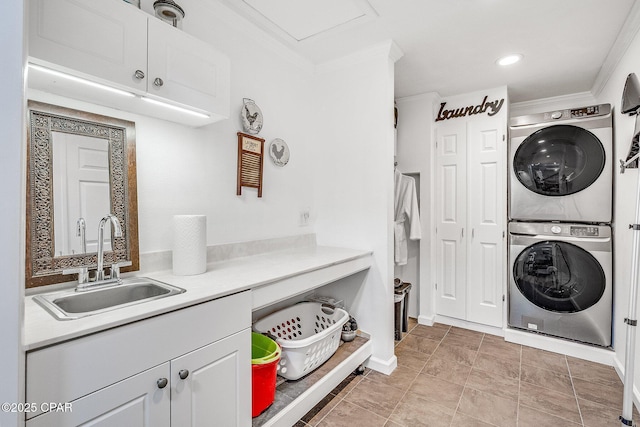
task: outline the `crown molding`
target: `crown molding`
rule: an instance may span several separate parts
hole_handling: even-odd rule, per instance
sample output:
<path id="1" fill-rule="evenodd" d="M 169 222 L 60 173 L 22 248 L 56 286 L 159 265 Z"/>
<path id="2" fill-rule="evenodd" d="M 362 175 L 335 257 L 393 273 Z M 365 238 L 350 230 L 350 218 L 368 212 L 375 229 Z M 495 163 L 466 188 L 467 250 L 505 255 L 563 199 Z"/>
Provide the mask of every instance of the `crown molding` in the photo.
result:
<path id="1" fill-rule="evenodd" d="M 591 89 L 593 96 L 597 98 L 601 93 L 611 77 L 620 61 L 624 56 L 628 48 L 637 34 L 640 28 L 640 1 L 636 0 L 633 5 L 613 45 L 603 63 Z"/>

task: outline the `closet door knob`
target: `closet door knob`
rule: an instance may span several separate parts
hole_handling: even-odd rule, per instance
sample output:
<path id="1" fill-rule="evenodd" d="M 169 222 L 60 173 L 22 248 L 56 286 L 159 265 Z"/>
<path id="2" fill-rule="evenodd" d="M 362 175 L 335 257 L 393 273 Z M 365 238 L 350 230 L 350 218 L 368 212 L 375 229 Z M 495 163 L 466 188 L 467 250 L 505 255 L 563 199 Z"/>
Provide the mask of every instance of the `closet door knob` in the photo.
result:
<path id="1" fill-rule="evenodd" d="M 154 81 L 154 85 L 158 87 L 162 87 L 164 82 L 163 81 L 161 78 L 156 78 Z"/>
<path id="2" fill-rule="evenodd" d="M 139 80 L 140 80 L 144 79 L 145 75 L 143 71 L 141 70 L 136 70 L 134 74 L 134 77 Z"/>
<path id="3" fill-rule="evenodd" d="M 183 380 L 187 378 L 189 374 L 189 371 L 185 369 L 181 370 L 180 369 L 178 376 L 179 374 L 180 379 L 184 379 Z"/>
<path id="4" fill-rule="evenodd" d="M 157 380 L 157 384 L 158 388 L 162 389 L 166 387 L 168 385 L 168 381 L 167 378 L 161 378 Z"/>

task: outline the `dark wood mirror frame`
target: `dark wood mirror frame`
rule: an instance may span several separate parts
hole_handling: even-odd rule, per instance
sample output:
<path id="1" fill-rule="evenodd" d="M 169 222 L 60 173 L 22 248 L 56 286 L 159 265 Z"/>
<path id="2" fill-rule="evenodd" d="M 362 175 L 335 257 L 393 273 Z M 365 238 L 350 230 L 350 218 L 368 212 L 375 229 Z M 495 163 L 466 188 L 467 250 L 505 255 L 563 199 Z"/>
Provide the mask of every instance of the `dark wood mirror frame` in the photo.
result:
<path id="1" fill-rule="evenodd" d="M 85 266 L 96 268 L 98 255 L 94 253 L 55 256 L 54 243 L 52 143 L 52 135 L 54 131 L 101 138 L 109 141 L 109 171 L 111 212 L 117 216 L 123 229 L 123 237 L 113 239 L 113 250 L 105 253 L 105 267 L 115 262 L 131 261 L 132 266 L 121 268 L 123 272 L 139 270 L 139 259 L 136 161 L 135 150 L 135 123 L 115 118 L 89 113 L 29 100 L 28 105 L 27 142 L 27 189 L 26 212 L 26 287 L 29 288 L 51 284 L 71 281 L 78 278 L 74 275 L 63 275 L 62 270 Z"/>

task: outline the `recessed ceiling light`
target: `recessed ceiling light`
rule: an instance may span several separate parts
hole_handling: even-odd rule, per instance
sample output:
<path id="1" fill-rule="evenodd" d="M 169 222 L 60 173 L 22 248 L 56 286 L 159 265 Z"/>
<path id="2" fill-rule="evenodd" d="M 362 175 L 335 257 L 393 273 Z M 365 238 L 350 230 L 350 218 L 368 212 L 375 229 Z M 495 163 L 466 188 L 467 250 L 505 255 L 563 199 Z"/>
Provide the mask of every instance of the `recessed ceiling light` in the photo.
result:
<path id="1" fill-rule="evenodd" d="M 499 58 L 496 62 L 497 64 L 503 66 L 511 65 L 520 61 L 523 57 L 523 55 L 519 54 L 512 54 Z"/>

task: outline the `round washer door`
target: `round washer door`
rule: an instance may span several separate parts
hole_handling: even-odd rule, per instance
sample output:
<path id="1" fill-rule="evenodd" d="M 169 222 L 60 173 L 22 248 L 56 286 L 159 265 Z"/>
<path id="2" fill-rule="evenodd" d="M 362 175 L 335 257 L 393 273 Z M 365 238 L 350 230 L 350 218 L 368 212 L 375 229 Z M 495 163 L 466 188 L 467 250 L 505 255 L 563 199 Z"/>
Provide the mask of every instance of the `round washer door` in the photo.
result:
<path id="1" fill-rule="evenodd" d="M 516 285 L 522 294 L 531 302 L 539 307 L 552 312 L 572 313 L 585 310 L 597 303 L 605 292 L 606 280 L 604 272 L 600 264 L 589 252 L 573 244 L 557 241 L 542 241 L 529 246 L 522 251 L 515 260 L 513 266 L 513 275 Z"/>
<path id="2" fill-rule="evenodd" d="M 592 133 L 585 129 L 569 125 L 554 125 L 537 131 L 526 138 L 518 148 L 514 156 L 513 165 L 515 176 L 526 188 L 538 194 L 546 196 L 563 196 L 576 193 L 588 187 L 595 182 L 604 169 L 606 157 L 604 147 L 598 138 Z"/>

